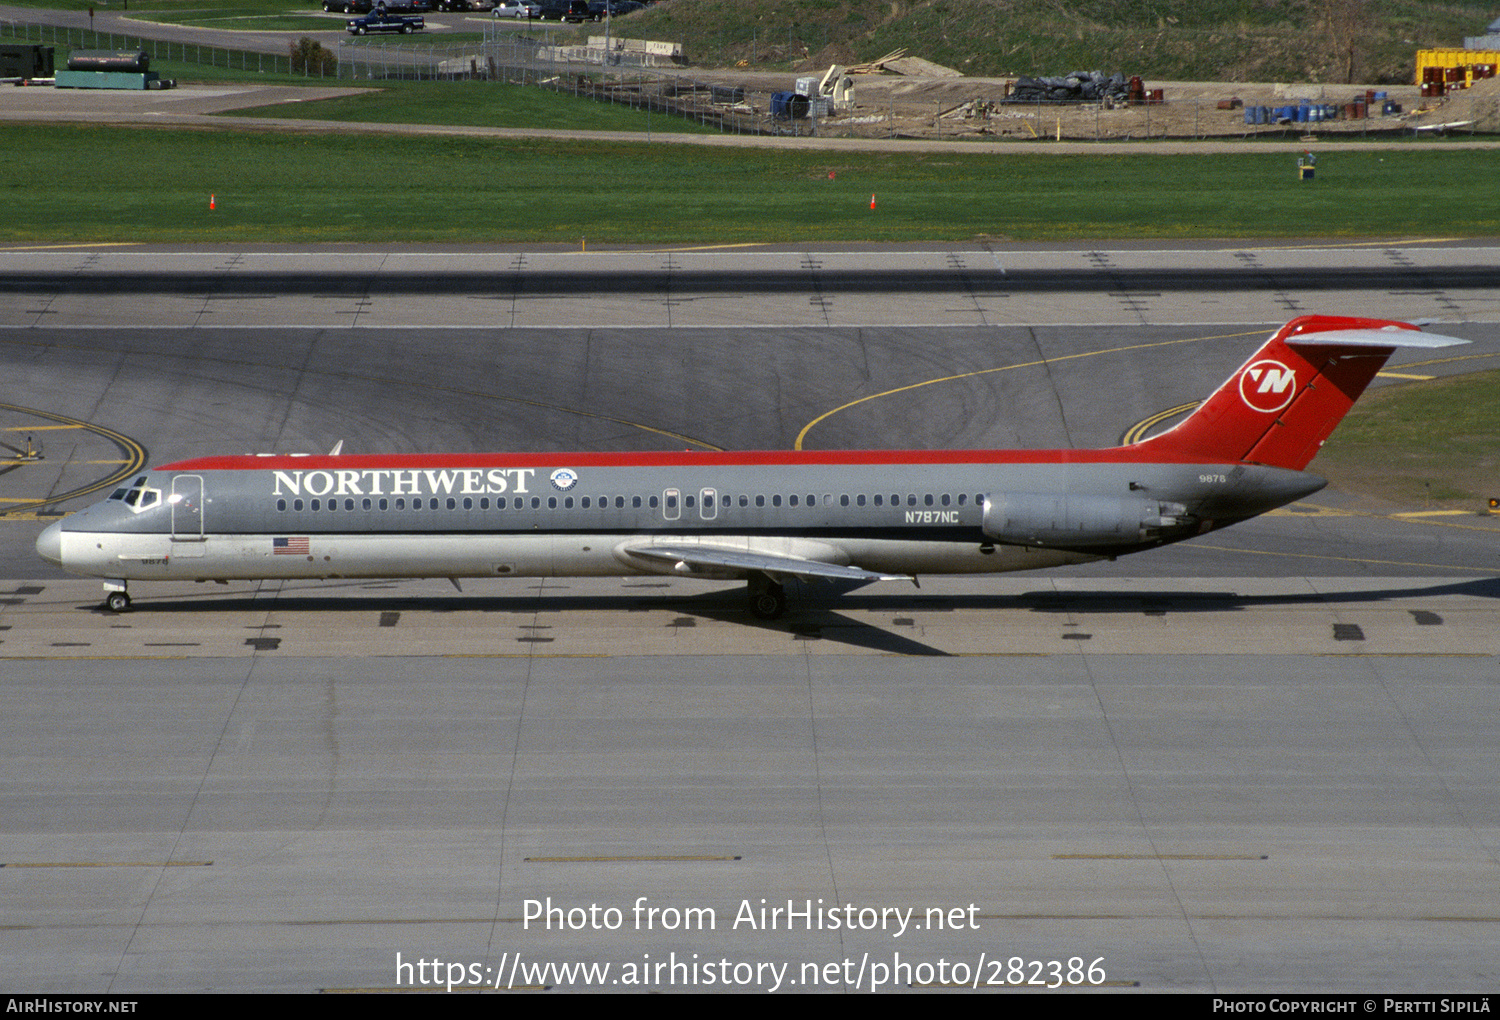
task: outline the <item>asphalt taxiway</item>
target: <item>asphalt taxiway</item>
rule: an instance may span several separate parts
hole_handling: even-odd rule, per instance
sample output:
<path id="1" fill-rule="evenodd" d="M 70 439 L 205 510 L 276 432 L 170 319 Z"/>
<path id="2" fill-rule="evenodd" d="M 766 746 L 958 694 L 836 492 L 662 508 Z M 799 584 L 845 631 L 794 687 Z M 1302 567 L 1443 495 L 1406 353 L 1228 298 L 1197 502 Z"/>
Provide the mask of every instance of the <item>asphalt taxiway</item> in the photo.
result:
<path id="1" fill-rule="evenodd" d="M 1392 315 L 1474 341 L 1437 359 L 1404 351 L 1379 384 L 1489 368 L 1500 355 L 1500 288 L 1491 245 L 1410 239 L 1377 245 L 1135 247 L 714 252 L 61 250 L 0 253 L 5 442 L 44 453 L 0 475 L 0 745 L 0 987 L 7 991 L 334 990 L 447 982 L 586 990 L 862 990 L 1053 979 L 1145 990 L 1478 992 L 1494 988 L 1500 922 L 1496 601 L 1500 521 L 1478 511 L 1437 516 L 1330 492 L 1198 542 L 1082 569 L 796 593 L 787 619 L 752 621 L 735 587 L 669 579 L 359 582 L 139 586 L 132 614 L 101 612 L 98 583 L 51 572 L 30 551 L 57 498 L 141 462 L 220 452 L 469 450 L 1110 445 L 1134 424 L 1207 395 L 1280 322 L 1301 311 Z"/>

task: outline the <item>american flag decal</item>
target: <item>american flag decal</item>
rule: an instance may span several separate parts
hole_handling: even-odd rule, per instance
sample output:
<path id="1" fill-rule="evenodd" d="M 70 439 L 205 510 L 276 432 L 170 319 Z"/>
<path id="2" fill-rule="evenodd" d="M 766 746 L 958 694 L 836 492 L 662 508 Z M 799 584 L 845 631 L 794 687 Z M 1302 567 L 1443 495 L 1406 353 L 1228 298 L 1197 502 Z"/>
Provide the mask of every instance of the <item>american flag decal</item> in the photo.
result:
<path id="1" fill-rule="evenodd" d="M 306 555 L 310 553 L 308 536 L 300 537 L 273 537 L 273 555 Z"/>

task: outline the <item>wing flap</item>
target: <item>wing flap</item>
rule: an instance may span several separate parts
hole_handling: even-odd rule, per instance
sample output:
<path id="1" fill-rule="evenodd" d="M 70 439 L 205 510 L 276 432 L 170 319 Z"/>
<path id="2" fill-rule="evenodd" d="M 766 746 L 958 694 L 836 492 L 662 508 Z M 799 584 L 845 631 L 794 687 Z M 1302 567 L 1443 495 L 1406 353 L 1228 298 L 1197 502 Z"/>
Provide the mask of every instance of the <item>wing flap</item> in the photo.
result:
<path id="1" fill-rule="evenodd" d="M 869 581 L 890 580 L 916 580 L 912 575 L 881 573 L 850 566 L 799 557 L 750 550 L 701 545 L 651 544 L 625 547 L 625 553 L 676 566 L 680 564 L 689 570 L 698 572 L 729 571 L 759 572 L 772 577 L 791 576 L 806 580 L 814 578 Z"/>

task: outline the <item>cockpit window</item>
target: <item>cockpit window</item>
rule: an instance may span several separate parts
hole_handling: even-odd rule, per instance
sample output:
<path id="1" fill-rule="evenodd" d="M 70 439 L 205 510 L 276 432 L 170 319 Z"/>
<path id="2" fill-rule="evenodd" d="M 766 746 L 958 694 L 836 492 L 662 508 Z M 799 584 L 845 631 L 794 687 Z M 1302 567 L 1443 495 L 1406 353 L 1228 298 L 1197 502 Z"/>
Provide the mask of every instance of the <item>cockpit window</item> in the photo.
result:
<path id="1" fill-rule="evenodd" d="M 121 499 L 137 513 L 151 508 L 158 505 L 161 501 L 161 490 L 144 486 L 145 478 L 143 475 L 129 490 L 122 489 L 115 492 L 109 499 Z"/>

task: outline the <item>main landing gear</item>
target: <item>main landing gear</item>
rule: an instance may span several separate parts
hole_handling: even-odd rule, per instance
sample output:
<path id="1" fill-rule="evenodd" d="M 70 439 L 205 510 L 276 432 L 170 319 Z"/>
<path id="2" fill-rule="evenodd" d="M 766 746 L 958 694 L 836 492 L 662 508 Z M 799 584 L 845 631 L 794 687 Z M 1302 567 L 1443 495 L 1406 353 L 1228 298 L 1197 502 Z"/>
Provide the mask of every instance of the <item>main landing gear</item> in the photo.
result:
<path id="1" fill-rule="evenodd" d="M 785 611 L 787 602 L 783 585 L 764 577 L 751 580 L 748 592 L 751 613 L 756 617 L 763 620 L 773 620 L 779 618 Z"/>

